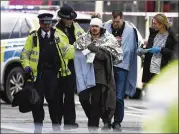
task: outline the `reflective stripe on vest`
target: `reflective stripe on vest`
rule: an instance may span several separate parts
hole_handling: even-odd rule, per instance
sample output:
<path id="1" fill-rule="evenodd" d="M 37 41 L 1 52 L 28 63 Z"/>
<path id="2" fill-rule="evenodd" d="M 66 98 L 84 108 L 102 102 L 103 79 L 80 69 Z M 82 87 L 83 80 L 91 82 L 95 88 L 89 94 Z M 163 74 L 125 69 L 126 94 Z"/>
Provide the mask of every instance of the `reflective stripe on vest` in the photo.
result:
<path id="1" fill-rule="evenodd" d="M 33 50 L 32 49 L 31 54 L 35 55 L 39 55 L 39 52 Z"/>
<path id="2" fill-rule="evenodd" d="M 61 58 L 62 66 L 63 69 L 60 70 L 61 74 L 61 76 L 67 76 L 71 74 L 70 70 L 69 70 L 67 65 L 65 64 L 67 64 L 64 58 L 64 57 L 66 53 L 69 49 L 69 48 L 66 44 L 63 49 L 63 47 L 61 48 L 59 47 L 59 43 L 63 43 L 64 42 L 59 40 L 63 38 L 61 36 L 56 30 L 54 34 L 55 38 L 55 42 L 58 50 L 58 52 Z"/>
<path id="3" fill-rule="evenodd" d="M 37 59 L 30 57 L 30 61 L 33 62 L 37 63 L 38 65 L 38 59 Z"/>

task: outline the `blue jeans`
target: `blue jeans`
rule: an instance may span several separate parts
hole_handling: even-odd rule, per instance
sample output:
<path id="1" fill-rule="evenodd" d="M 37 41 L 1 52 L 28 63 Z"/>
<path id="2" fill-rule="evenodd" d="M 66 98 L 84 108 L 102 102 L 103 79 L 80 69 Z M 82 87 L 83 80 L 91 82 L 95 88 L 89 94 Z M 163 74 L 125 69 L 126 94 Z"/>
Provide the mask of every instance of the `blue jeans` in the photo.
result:
<path id="1" fill-rule="evenodd" d="M 124 100 L 126 88 L 126 81 L 128 73 L 128 71 L 117 67 L 114 67 L 114 74 L 116 86 L 116 108 L 114 116 L 114 122 L 119 124 L 123 121 L 124 115 Z"/>

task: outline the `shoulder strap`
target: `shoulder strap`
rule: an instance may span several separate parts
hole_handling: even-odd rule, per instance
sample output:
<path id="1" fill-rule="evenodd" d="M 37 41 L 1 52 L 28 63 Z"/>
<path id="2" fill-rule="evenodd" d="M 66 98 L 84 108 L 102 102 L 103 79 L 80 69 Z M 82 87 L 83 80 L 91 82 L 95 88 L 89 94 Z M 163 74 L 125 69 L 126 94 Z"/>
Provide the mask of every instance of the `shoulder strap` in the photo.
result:
<path id="1" fill-rule="evenodd" d="M 55 43 L 59 52 L 61 56 L 62 62 L 63 62 L 65 66 L 65 70 L 66 70 L 68 69 L 66 68 L 67 66 L 65 61 L 63 55 L 62 51 L 58 44 L 59 42 L 60 44 L 60 36 L 58 32 L 58 31 L 55 30 L 54 35 L 55 40 L 54 38 L 55 42 Z M 65 71 L 66 75 L 68 75 L 66 71 Z M 61 64 L 61 66 L 62 66 L 62 65 Z"/>
<path id="2" fill-rule="evenodd" d="M 36 33 L 36 30 L 32 31 L 29 35 L 32 35 Z"/>
<path id="3" fill-rule="evenodd" d="M 30 35 L 32 35 L 33 41 L 33 46 L 36 47 L 37 45 L 37 31 L 35 30 L 31 32 Z"/>

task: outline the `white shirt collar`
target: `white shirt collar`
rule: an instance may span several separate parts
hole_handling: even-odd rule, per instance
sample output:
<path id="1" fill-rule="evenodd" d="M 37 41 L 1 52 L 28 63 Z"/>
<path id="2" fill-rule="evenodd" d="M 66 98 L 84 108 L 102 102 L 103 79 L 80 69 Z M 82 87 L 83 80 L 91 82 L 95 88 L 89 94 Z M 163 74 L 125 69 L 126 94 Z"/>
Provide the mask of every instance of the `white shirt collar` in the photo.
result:
<path id="1" fill-rule="evenodd" d="M 45 31 L 41 30 L 41 35 L 44 39 L 46 32 Z M 48 38 L 50 38 L 50 31 L 48 31 L 47 34 L 48 34 Z"/>

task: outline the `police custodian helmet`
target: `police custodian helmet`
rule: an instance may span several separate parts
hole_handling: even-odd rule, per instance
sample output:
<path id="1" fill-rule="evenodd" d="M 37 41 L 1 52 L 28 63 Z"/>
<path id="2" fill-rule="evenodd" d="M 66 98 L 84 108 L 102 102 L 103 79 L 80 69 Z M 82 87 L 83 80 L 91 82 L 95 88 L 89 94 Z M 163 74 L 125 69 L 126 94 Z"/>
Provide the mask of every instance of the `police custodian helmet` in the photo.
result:
<path id="1" fill-rule="evenodd" d="M 68 19 L 71 20 L 76 18 L 77 17 L 77 13 L 73 10 L 73 8 L 68 5 L 63 5 L 65 6 L 61 7 L 57 14 L 58 14 L 59 17 L 64 19 Z"/>

